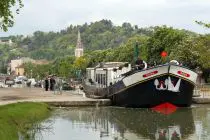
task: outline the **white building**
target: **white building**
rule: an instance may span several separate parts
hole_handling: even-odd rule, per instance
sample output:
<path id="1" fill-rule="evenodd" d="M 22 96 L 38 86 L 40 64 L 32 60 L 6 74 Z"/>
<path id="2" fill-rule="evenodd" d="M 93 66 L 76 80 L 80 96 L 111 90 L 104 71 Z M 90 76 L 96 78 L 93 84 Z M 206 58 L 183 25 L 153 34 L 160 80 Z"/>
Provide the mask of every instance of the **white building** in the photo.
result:
<path id="1" fill-rule="evenodd" d="M 102 87 L 106 87 L 110 85 L 115 83 L 123 78 L 122 74 L 127 73 L 125 72 L 131 71 L 131 64 L 129 64 L 126 62 L 105 62 L 107 63 L 102 63 L 97 66 L 93 68 L 87 68 L 86 71 L 86 79 L 88 79 L 95 83 L 97 86 Z"/>

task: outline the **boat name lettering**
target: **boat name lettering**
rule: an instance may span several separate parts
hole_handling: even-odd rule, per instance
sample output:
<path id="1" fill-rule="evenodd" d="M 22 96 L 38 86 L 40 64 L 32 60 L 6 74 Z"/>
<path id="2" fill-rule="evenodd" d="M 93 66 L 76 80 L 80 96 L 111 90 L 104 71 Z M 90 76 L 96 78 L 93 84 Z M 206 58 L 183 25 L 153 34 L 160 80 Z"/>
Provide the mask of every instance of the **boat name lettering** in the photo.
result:
<path id="1" fill-rule="evenodd" d="M 190 74 L 180 71 L 176 72 L 180 75 L 187 77 L 190 77 Z"/>
<path id="2" fill-rule="evenodd" d="M 149 73 L 143 75 L 144 79 L 145 78 L 149 76 L 151 76 L 158 73 L 157 69 L 156 71 L 153 71 Z"/>

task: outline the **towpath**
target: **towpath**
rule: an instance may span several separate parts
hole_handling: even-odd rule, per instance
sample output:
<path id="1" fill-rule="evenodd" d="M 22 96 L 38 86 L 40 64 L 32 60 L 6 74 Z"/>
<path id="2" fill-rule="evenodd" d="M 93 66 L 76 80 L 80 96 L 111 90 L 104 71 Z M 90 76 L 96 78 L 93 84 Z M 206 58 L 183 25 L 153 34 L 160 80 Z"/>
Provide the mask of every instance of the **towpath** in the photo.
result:
<path id="1" fill-rule="evenodd" d="M 9 103 L 26 102 L 43 102 L 56 106 L 93 106 L 110 105 L 110 100 L 106 99 L 93 99 L 87 98 L 85 97 L 83 92 L 78 90 L 72 91 L 63 91 L 62 94 L 57 94 L 59 93 L 54 94 L 54 91 L 44 91 L 44 89 L 40 88 L 0 88 L 0 105 L 11 104 Z"/>

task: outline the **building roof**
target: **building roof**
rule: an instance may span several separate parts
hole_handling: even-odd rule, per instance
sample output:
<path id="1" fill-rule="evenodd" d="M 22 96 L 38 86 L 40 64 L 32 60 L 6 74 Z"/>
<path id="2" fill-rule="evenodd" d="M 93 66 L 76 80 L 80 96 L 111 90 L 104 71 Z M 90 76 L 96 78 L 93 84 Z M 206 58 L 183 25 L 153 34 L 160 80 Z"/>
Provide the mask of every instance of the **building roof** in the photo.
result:
<path id="1" fill-rule="evenodd" d="M 8 37 L 0 37 L 0 40 L 10 40 L 12 38 Z"/>
<path id="2" fill-rule="evenodd" d="M 50 63 L 50 61 L 43 59 L 39 60 L 35 60 L 34 63 L 35 64 L 39 65 L 48 64 Z"/>
<path id="3" fill-rule="evenodd" d="M 123 66 L 127 63 L 129 62 L 103 62 L 99 64 L 95 67 L 98 68 L 110 68 Z"/>
<path id="4" fill-rule="evenodd" d="M 15 70 L 17 68 L 24 68 L 24 64 L 22 64 L 16 67 L 15 66 Z"/>

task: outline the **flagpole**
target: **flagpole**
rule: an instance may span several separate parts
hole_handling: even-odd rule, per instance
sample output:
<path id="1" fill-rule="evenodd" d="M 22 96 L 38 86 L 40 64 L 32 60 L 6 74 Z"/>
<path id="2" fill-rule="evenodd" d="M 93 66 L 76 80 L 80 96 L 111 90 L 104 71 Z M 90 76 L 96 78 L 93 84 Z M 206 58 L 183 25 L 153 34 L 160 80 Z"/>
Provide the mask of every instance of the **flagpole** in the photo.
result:
<path id="1" fill-rule="evenodd" d="M 139 53 L 138 42 L 136 41 L 134 49 L 134 62 L 137 61 L 138 57 L 139 57 Z"/>

